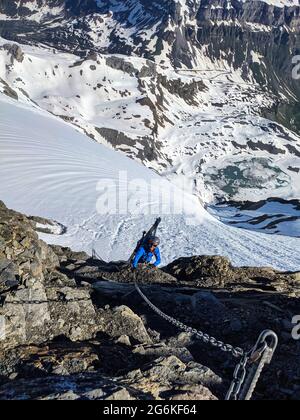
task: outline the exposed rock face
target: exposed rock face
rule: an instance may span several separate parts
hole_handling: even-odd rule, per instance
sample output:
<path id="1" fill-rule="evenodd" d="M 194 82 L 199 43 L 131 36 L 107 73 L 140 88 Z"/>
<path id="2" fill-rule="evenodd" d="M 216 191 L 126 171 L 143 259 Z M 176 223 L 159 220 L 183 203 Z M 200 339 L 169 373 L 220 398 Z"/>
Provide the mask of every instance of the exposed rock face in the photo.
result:
<path id="1" fill-rule="evenodd" d="M 128 374 L 123 382 L 134 386 L 134 388 L 143 392 L 152 394 L 155 399 L 180 399 L 179 395 L 184 399 L 189 400 L 195 398 L 201 400 L 217 400 L 215 396 L 198 382 L 203 374 L 205 369 L 201 372 L 202 367 L 196 364 L 185 364 L 173 355 L 165 358 L 160 358 L 142 370 L 133 371 Z M 222 381 L 211 371 L 207 376 L 211 375 L 216 383 L 220 383 Z M 172 387 L 173 383 L 177 384 L 173 390 Z"/>
<path id="2" fill-rule="evenodd" d="M 113 336 L 129 333 L 140 342 L 149 342 L 150 338 L 145 330 L 142 321 L 129 308 L 123 307 L 117 308 L 113 311 L 94 307 L 91 298 L 91 290 L 89 286 L 77 287 L 75 280 L 66 276 L 59 271 L 59 259 L 52 249 L 39 239 L 33 228 L 35 224 L 33 221 L 18 213 L 8 210 L 1 202 L 0 209 L 0 288 L 2 302 L 0 309 L 0 316 L 5 317 L 6 339 L 1 341 L 0 348 L 7 349 L 29 344 L 38 344 L 51 340 L 56 337 L 63 335 L 73 341 L 80 341 L 92 338 L 99 330 Z"/>
<path id="3" fill-rule="evenodd" d="M 131 337 L 137 341 L 141 343 L 151 343 L 151 339 L 148 334 L 140 317 L 135 314 L 131 309 L 125 306 L 115 307 L 112 311 L 107 311 L 103 313 L 103 317 L 101 319 L 102 323 L 104 323 L 104 330 L 109 336 L 114 337 L 120 337 L 127 334 L 127 336 Z"/>
<path id="4" fill-rule="evenodd" d="M 129 74 L 130 75 L 138 75 L 139 71 L 134 67 L 132 63 L 129 62 L 122 58 L 118 57 L 111 56 L 111 57 L 106 58 L 106 62 L 108 66 L 114 69 L 123 71 L 124 72 Z"/>
<path id="5" fill-rule="evenodd" d="M 120 386 L 108 379 L 99 378 L 97 374 L 79 374 L 75 376 L 57 376 L 27 380 L 16 381 L 13 389 L 9 384 L 0 388 L 0 400 L 26 400 L 30 399 L 39 400 L 115 400 L 135 400 L 137 399 L 133 392 L 128 391 L 125 387 Z"/>
<path id="6" fill-rule="evenodd" d="M 18 100 L 18 96 L 17 92 L 10 87 L 1 77 L 0 80 L 0 87 L 2 84 L 3 88 L 3 93 L 13 99 Z"/>
<path id="7" fill-rule="evenodd" d="M 219 281 L 220 286 L 224 286 L 225 278 L 226 280 L 233 276 L 234 272 L 233 268 L 229 260 L 223 257 L 213 257 L 202 257 L 182 258 L 172 263 L 165 268 L 166 272 L 183 281 L 201 281 L 209 286 L 214 285 Z"/>
<path id="8" fill-rule="evenodd" d="M 13 65 L 14 60 L 15 60 L 20 63 L 22 63 L 24 59 L 24 54 L 21 48 L 21 47 L 16 44 L 4 44 L 3 47 L 3 49 L 7 51 L 11 56 L 11 61 Z"/>
<path id="9" fill-rule="evenodd" d="M 154 138 L 147 137 L 131 138 L 119 131 L 112 129 L 103 127 L 101 128 L 96 128 L 96 131 L 110 144 L 117 150 L 120 150 L 128 153 L 128 146 L 135 148 L 137 151 L 136 156 L 143 161 L 147 161 L 149 162 L 157 160 L 159 157 L 159 153 L 157 149 L 157 144 Z"/>
<path id="10" fill-rule="evenodd" d="M 161 270 L 150 267 L 146 265 L 140 265 L 135 272 L 131 268 L 127 263 L 109 263 L 99 262 L 95 264 L 91 261 L 86 264 L 78 267 L 76 274 L 81 278 L 92 283 L 98 280 L 106 280 L 117 281 L 120 283 L 130 283 L 137 282 L 140 284 L 159 284 L 178 285 L 180 282 L 176 278 Z M 65 268 L 68 272 L 68 267 Z"/>
<path id="11" fill-rule="evenodd" d="M 259 287 L 268 290 L 283 291 L 297 294 L 298 286 L 295 280 L 296 272 L 295 274 L 279 272 L 270 267 L 262 268 L 249 267 L 239 268 L 233 267 L 229 260 L 225 257 L 213 256 L 197 256 L 189 258 L 181 258 L 173 262 L 163 269 L 164 271 L 179 280 L 181 284 L 185 283 L 194 284 L 201 287 L 215 287 L 238 288 L 239 284 L 248 285 L 249 288 Z"/>
<path id="12" fill-rule="evenodd" d="M 3 302 L 0 313 L 6 320 L 6 331 L 7 339 L 1 342 L 0 347 L 11 348 L 20 345 L 32 343 L 37 344 L 53 338 L 58 335 L 64 334 L 74 340 L 89 338 L 94 334 L 96 314 L 90 299 L 90 294 L 88 290 L 74 288 L 76 282 L 55 271 L 59 261 L 56 255 L 46 244 L 39 240 L 37 235 L 33 229 L 33 223 L 24 216 L 12 211 L 8 211 L 1 202 L 0 213 L 0 225 L 1 251 L 0 256 L 1 266 L 6 267 L 1 274 L 2 284 L 2 290 L 4 285 L 6 290 L 11 287 L 12 291 L 1 295 Z"/>
<path id="13" fill-rule="evenodd" d="M 154 362 L 143 371 L 138 370 L 132 372 L 123 378 L 119 378 L 113 381 L 107 378 L 99 378 L 98 373 L 84 373 L 68 376 L 58 375 L 46 378 L 42 378 L 27 380 L 22 379 L 15 381 L 13 389 L 9 384 L 0 387 L 0 399 L 10 400 L 15 399 L 60 400 L 76 400 L 80 399 L 91 400 L 101 399 L 102 400 L 133 400 L 142 399 L 145 394 L 151 396 L 156 399 L 166 399 L 175 400 L 180 399 L 191 400 L 195 399 L 200 400 L 216 400 L 217 398 L 205 387 L 196 382 L 201 374 L 201 370 L 197 370 L 197 366 L 189 367 L 180 362 L 176 357 L 170 357 L 168 358 L 160 358 Z M 194 370 L 194 377 L 190 374 Z"/>
<path id="14" fill-rule="evenodd" d="M 38 283 L 44 280 L 44 275 L 48 270 L 52 270 L 57 266 L 59 261 L 56 255 L 46 244 L 39 240 L 34 228 L 35 224 L 22 214 L 8 210 L 2 202 L 0 202 L 0 256 L 1 260 L 7 259 L 13 263 L 17 268 L 16 274 L 22 283 L 26 285 L 27 280 L 29 283 L 33 277 Z"/>
<path id="15" fill-rule="evenodd" d="M 0 261 L 0 292 L 6 291 L 10 289 L 12 287 L 18 285 L 19 282 L 16 276 L 16 268 L 14 264 L 10 261 L 6 259 L 4 259 Z"/>

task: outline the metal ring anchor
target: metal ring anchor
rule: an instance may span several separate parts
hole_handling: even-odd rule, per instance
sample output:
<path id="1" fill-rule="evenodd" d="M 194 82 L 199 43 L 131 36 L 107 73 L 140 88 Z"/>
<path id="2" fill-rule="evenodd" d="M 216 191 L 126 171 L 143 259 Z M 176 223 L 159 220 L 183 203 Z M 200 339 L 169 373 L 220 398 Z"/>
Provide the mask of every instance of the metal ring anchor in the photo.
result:
<path id="1" fill-rule="evenodd" d="M 278 345 L 278 337 L 276 333 L 274 331 L 270 330 L 264 330 L 260 335 L 253 349 L 250 351 L 249 356 L 250 363 L 255 363 L 268 348 L 270 353 L 271 352 L 273 357 L 273 355 Z M 270 359 L 270 361 L 265 363 L 270 363 L 271 361 Z"/>
<path id="2" fill-rule="evenodd" d="M 278 344 L 278 338 L 275 332 L 270 330 L 266 330 L 261 333 L 258 339 L 256 344 L 253 349 L 249 353 L 249 360 L 248 358 L 249 369 L 248 374 L 241 388 L 239 396 L 239 400 L 250 400 L 254 392 L 259 379 L 265 366 L 266 365 L 271 363 L 273 356 Z"/>

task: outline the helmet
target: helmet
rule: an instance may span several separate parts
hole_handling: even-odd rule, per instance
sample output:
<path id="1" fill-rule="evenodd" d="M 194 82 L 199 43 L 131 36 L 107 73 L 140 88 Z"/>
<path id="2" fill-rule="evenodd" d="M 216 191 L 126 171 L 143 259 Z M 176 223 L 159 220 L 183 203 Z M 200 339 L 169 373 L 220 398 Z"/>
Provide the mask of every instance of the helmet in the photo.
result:
<path id="1" fill-rule="evenodd" d="M 154 245 L 158 246 L 160 243 L 160 238 L 155 236 L 151 236 L 148 240 L 148 244 L 150 245 Z"/>

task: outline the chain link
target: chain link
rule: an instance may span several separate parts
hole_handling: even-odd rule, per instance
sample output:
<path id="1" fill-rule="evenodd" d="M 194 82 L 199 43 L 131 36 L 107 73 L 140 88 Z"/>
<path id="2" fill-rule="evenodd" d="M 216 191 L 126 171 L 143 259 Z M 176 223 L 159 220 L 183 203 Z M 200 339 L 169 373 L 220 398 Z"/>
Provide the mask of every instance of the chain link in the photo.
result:
<path id="1" fill-rule="evenodd" d="M 233 347 L 232 345 L 224 343 L 209 335 L 186 325 L 172 317 L 168 315 L 163 312 L 150 301 L 144 294 L 139 287 L 137 283 L 135 283 L 135 287 L 137 291 L 143 299 L 153 311 L 157 314 L 162 318 L 176 327 L 188 333 L 195 335 L 196 338 L 219 349 L 224 352 L 233 354 L 232 355 L 236 358 L 242 357 L 241 358 L 245 357 L 245 353 L 241 348 L 237 347 Z"/>
<path id="2" fill-rule="evenodd" d="M 249 360 L 249 356 L 245 354 L 237 365 L 235 369 L 232 382 L 228 391 L 225 399 L 228 400 L 238 400 L 238 398 L 245 380 L 247 373 L 247 372 L 246 368 Z"/>

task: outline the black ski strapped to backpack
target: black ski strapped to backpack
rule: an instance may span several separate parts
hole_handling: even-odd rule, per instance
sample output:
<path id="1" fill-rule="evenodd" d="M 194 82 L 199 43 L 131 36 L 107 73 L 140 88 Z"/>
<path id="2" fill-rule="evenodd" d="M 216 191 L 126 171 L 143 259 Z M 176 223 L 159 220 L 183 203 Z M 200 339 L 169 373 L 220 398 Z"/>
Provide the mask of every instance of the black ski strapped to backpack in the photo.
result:
<path id="1" fill-rule="evenodd" d="M 130 263 L 132 262 L 138 250 L 141 246 L 147 242 L 147 238 L 148 239 L 153 236 L 156 236 L 156 234 L 158 227 L 161 222 L 161 218 L 158 218 L 148 232 L 144 231 L 143 234 L 142 238 L 138 241 L 136 247 L 134 251 L 130 257 L 128 261 Z"/>

